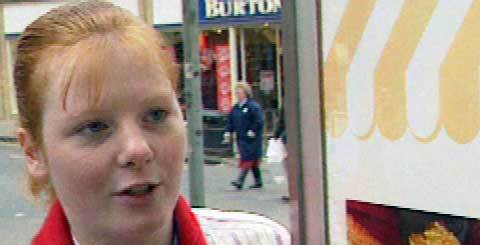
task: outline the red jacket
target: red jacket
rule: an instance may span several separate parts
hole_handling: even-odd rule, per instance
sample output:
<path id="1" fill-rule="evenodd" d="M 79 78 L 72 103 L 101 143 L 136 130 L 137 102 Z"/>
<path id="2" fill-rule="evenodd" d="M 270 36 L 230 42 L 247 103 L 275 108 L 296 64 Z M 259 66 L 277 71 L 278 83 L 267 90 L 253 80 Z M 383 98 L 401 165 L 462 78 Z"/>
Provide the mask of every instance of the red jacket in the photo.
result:
<path id="1" fill-rule="evenodd" d="M 63 209 L 58 200 L 56 200 L 53 205 L 39 233 L 33 238 L 31 245 L 73 245 L 70 228 Z M 206 245 L 206 239 L 195 216 L 183 196 L 180 196 L 175 209 L 175 217 L 178 227 L 178 237 L 180 245 Z"/>

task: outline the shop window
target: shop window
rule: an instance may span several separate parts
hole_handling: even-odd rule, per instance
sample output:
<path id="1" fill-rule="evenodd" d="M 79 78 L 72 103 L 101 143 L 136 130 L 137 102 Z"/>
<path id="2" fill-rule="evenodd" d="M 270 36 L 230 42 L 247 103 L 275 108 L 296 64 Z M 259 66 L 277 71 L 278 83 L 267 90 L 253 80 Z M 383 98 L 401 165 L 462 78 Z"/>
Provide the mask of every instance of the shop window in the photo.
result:
<path id="1" fill-rule="evenodd" d="M 277 44 L 277 31 L 273 28 L 263 26 L 265 27 L 243 29 L 245 40 L 245 67 L 246 81 L 252 84 L 255 99 L 259 101 L 263 107 L 265 114 L 265 122 L 266 132 L 271 132 L 276 120 L 276 116 L 279 106 L 278 82 L 282 82 L 277 80 L 279 70 L 277 66 Z"/>

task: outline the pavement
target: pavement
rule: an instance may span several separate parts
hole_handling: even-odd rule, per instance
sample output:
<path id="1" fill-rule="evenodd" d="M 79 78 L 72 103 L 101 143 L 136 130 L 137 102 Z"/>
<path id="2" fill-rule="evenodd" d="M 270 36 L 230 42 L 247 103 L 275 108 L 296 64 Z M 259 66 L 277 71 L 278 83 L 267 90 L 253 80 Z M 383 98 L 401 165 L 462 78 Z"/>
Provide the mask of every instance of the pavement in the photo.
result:
<path id="1" fill-rule="evenodd" d="M 243 190 L 238 190 L 229 184 L 231 181 L 236 179 L 238 174 L 237 161 L 234 159 L 223 159 L 222 164 L 208 165 L 204 165 L 205 179 L 205 192 L 206 206 L 209 208 L 216 208 L 224 210 L 229 210 L 244 211 L 263 215 L 284 225 L 289 228 L 289 205 L 281 200 L 281 196 L 288 194 L 288 188 L 283 168 L 281 164 L 262 164 L 261 167 L 264 187 L 260 189 L 250 189 L 247 187 L 253 184 L 253 174 L 250 172 L 246 179 Z M 188 166 L 187 166 L 182 187 L 182 191 L 188 197 L 189 190 L 188 185 Z"/>
<path id="2" fill-rule="evenodd" d="M 230 185 L 231 180 L 235 179 L 238 173 L 237 163 L 235 159 L 222 159 L 221 164 L 204 164 L 205 193 L 206 207 L 224 210 L 231 210 L 249 212 L 265 216 L 289 228 L 290 226 L 289 220 L 290 204 L 282 202 L 281 196 L 287 194 L 287 185 L 284 172 L 281 164 L 261 164 L 264 183 L 263 189 L 248 189 L 249 185 L 253 183 L 251 172 L 244 183 L 247 188 L 239 191 Z M 0 184 L 0 224 L 0 230 L 1 244 L 29 244 L 30 239 L 40 226 L 45 215 L 45 210 L 41 207 L 36 207 L 26 200 L 20 189 L 24 164 L 24 159 L 18 146 L 13 143 L 0 142 Z M 189 200 L 189 187 L 188 183 L 189 167 L 185 164 L 184 178 L 181 190 Z"/>
<path id="3" fill-rule="evenodd" d="M 15 142 L 16 140 L 16 134 L 17 126 L 15 120 L 0 120 L 0 142 Z"/>

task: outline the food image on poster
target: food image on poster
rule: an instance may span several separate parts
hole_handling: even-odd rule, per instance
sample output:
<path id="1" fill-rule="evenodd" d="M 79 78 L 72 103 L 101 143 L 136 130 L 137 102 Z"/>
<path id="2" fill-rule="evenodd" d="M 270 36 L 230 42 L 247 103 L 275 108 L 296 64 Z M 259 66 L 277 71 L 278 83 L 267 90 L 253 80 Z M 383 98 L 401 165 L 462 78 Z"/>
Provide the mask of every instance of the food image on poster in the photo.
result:
<path id="1" fill-rule="evenodd" d="M 418 234 L 412 234 L 409 238 L 409 244 L 420 245 L 426 245 L 434 243 L 435 244 L 450 244 L 448 245 L 460 244 L 460 243 L 456 236 L 440 223 L 435 221 L 424 233 Z"/>
<path id="2" fill-rule="evenodd" d="M 347 236 L 349 245 L 440 245 L 471 245 L 480 244 L 480 221 L 476 219 L 414 210 L 405 208 L 394 207 L 353 200 L 346 200 L 347 220 Z"/>

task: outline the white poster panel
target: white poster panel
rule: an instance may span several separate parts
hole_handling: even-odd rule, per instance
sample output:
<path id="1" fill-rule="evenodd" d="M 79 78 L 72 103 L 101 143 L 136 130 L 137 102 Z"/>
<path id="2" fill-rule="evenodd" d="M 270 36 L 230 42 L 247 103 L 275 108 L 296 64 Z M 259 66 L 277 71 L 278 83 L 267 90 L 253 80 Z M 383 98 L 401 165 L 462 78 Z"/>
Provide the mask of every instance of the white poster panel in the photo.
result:
<path id="1" fill-rule="evenodd" d="M 182 10 L 183 4 L 182 0 L 153 0 L 154 12 L 154 24 L 161 25 L 183 24 L 183 14 Z"/>
<path id="2" fill-rule="evenodd" d="M 4 7 L 5 29 L 5 34 L 18 34 L 22 33 L 26 26 L 32 22 L 40 16 L 52 9 L 67 2 L 56 2 L 39 2 L 11 4 L 6 4 Z M 128 10 L 134 14 L 138 16 L 139 15 L 138 0 L 113 0 L 109 2 L 111 2 L 118 6 Z"/>
<path id="3" fill-rule="evenodd" d="M 110 0 L 110 2 L 111 2 L 118 6 L 128 10 L 137 16 L 140 16 L 139 5 L 138 5 L 140 1 L 136 0 Z"/>
<path id="4" fill-rule="evenodd" d="M 40 16 L 49 11 L 49 10 L 62 4 L 63 3 L 32 3 L 12 4 L 8 4 L 4 6 L 4 12 L 5 30 L 6 34 L 17 34 L 22 33 L 25 27 L 36 19 Z"/>
<path id="5" fill-rule="evenodd" d="M 370 234 L 378 244 L 398 244 L 392 240 L 387 243 L 382 241 L 381 229 L 368 231 L 369 221 L 352 219 L 347 207 L 347 200 L 356 201 L 386 209 L 375 213 L 397 219 L 391 222 L 399 226 L 390 229 L 397 239 L 414 239 L 424 239 L 429 240 L 426 236 L 416 237 L 416 233 L 406 234 L 409 219 L 415 215 L 405 214 L 409 210 L 417 210 L 425 216 L 445 215 L 452 217 L 480 218 L 480 199 L 476 198 L 476 190 L 480 190 L 480 180 L 477 176 L 480 171 L 480 139 L 478 135 L 480 128 L 480 39 L 477 34 L 480 29 L 480 0 L 459 0 L 454 2 L 446 0 L 368 0 L 364 1 L 352 0 L 345 1 L 327 0 L 322 2 L 326 128 L 327 134 L 327 158 L 329 229 L 331 240 L 338 244 L 353 244 L 352 232 Z M 464 238 L 446 224 L 445 235 L 454 237 L 462 244 L 466 244 L 467 234 Z M 469 235 L 469 226 L 477 225 L 458 218 Z M 432 224 L 425 226 L 425 230 L 436 227 Z M 361 203 L 355 211 L 364 211 Z"/>

